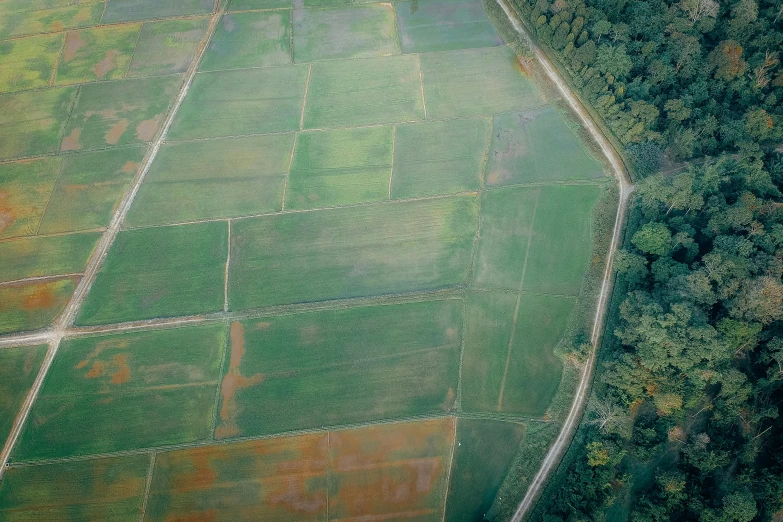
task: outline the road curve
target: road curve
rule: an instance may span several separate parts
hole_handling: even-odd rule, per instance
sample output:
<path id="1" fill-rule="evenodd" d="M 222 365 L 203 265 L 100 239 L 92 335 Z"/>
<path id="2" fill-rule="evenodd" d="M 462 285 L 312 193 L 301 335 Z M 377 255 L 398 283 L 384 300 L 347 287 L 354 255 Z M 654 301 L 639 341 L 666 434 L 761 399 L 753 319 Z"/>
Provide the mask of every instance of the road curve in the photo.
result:
<path id="1" fill-rule="evenodd" d="M 581 418 L 589 392 L 594 370 L 597 348 L 601 337 L 612 284 L 612 263 L 620 241 L 630 195 L 634 188 L 621 158 L 595 123 L 577 96 L 563 79 L 556 68 L 527 31 L 514 10 L 506 0 L 496 0 L 523 41 L 527 44 L 547 76 L 557 88 L 581 122 L 593 138 L 610 164 L 611 170 L 619 185 L 619 201 L 614 226 L 599 294 L 591 334 L 592 351 L 581 371 L 579 383 L 569 412 L 557 437 L 545 456 L 541 465 L 513 516 L 510 522 L 521 522 L 532 510 L 548 478 L 557 467 L 568 448 Z"/>

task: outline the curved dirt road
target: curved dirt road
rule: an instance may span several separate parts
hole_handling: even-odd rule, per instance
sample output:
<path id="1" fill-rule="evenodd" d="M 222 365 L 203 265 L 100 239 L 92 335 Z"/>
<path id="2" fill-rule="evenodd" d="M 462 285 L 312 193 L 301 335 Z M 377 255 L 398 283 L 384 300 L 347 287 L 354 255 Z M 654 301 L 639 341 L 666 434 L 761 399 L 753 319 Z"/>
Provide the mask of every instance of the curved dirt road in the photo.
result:
<path id="1" fill-rule="evenodd" d="M 610 164 L 612 173 L 618 181 L 619 189 L 619 199 L 617 212 L 591 333 L 593 349 L 580 374 L 580 380 L 570 410 L 556 439 L 550 448 L 511 520 L 513 522 L 520 522 L 529 514 L 549 477 L 556 468 L 569 446 L 576 428 L 580 422 L 591 384 L 596 356 L 596 351 L 603 329 L 604 319 L 612 284 L 612 266 L 615 253 L 619 244 L 630 194 L 634 190 L 621 159 L 552 63 L 534 42 L 512 8 L 508 5 L 507 0 L 496 0 L 521 38 L 527 43 L 541 67 L 559 91 L 598 145 Z"/>

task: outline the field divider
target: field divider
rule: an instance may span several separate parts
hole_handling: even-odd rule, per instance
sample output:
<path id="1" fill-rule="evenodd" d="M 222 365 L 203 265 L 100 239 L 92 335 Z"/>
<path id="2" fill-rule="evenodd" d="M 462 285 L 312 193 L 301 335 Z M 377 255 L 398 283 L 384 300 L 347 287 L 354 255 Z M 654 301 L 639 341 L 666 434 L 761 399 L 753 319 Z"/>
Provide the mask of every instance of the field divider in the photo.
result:
<path id="1" fill-rule="evenodd" d="M 290 155 L 288 168 L 285 175 L 282 194 L 281 213 L 285 212 L 285 205 L 287 190 L 288 185 L 294 158 L 296 147 L 298 142 L 298 138 L 299 132 L 294 133 L 294 138 Z"/>
<path id="2" fill-rule="evenodd" d="M 446 522 L 446 510 L 451 482 L 453 462 L 455 458 L 456 448 L 458 443 L 457 438 L 457 431 L 458 417 L 453 417 L 452 446 L 449 459 L 446 468 L 446 483 L 442 506 L 442 516 L 441 518 L 442 522 Z"/>
<path id="3" fill-rule="evenodd" d="M 308 93 L 311 75 L 312 67 L 313 63 L 309 63 L 308 67 L 308 71 L 303 98 L 302 107 L 300 115 L 299 131 L 303 130 L 303 126 L 305 110 Z"/>
<path id="4" fill-rule="evenodd" d="M 392 200 L 392 182 L 394 170 L 394 163 L 395 149 L 397 129 L 397 125 L 392 125 L 392 137 L 391 160 L 390 175 L 389 179 L 388 190 L 388 200 Z"/>
<path id="5" fill-rule="evenodd" d="M 139 522 L 143 522 L 145 518 L 148 501 L 149 493 L 150 493 L 153 475 L 156 458 L 156 452 L 152 451 L 150 454 L 150 461 L 146 477 L 145 486 L 142 503 L 140 510 L 139 517 Z"/>
<path id="6" fill-rule="evenodd" d="M 418 69 L 420 81 L 420 88 L 423 106 L 424 116 L 424 120 L 427 121 L 427 115 L 426 102 L 423 83 L 423 74 L 421 64 L 421 58 L 419 53 L 416 53 Z"/>
<path id="7" fill-rule="evenodd" d="M 12 286 L 18 284 L 25 283 L 38 282 L 55 281 L 61 279 L 72 277 L 80 277 L 84 274 L 80 272 L 81 273 L 72 273 L 52 275 L 36 276 L 0 282 L 0 287 L 7 286 Z"/>
<path id="8" fill-rule="evenodd" d="M 228 232 L 227 237 L 227 256 L 225 265 L 224 280 L 224 304 L 223 308 L 224 312 L 228 312 L 228 302 L 229 280 L 229 274 L 231 254 L 231 221 L 229 218 L 227 221 Z"/>
<path id="9" fill-rule="evenodd" d="M 54 324 L 52 329 L 47 331 L 44 338 L 49 341 L 49 348 L 31 389 L 16 418 L 11 433 L 7 439 L 0 455 L 0 480 L 7 468 L 8 460 L 51 366 L 61 342 L 72 325 L 98 273 L 109 250 L 121 228 L 122 223 L 144 179 L 162 144 L 169 129 L 191 86 L 201 60 L 217 27 L 217 23 L 225 8 L 218 9 L 219 4 L 216 4 L 208 27 L 185 74 L 185 78 L 163 124 L 156 137 L 150 146 L 146 155 L 130 189 L 125 195 L 112 217 L 109 225 L 103 233 L 71 298 Z"/>

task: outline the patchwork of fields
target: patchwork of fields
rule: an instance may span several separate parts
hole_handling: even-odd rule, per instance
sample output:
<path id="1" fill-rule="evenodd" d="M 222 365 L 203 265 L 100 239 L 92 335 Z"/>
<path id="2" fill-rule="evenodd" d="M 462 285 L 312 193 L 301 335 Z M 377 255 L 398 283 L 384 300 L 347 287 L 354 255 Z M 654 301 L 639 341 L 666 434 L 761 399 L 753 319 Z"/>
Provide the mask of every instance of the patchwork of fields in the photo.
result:
<path id="1" fill-rule="evenodd" d="M 544 92 L 489 19 L 480 0 L 402 0 L 386 3 L 344 0 L 11 0 L 0 3 L 0 438 L 11 461 L 0 482 L 0 520 L 478 520 L 491 510 L 506 477 L 524 455 L 540 425 L 557 422 L 553 404 L 569 395 L 565 361 L 556 349 L 595 299 L 584 275 L 602 261 L 594 241 L 594 212 L 613 186 L 557 100 Z"/>

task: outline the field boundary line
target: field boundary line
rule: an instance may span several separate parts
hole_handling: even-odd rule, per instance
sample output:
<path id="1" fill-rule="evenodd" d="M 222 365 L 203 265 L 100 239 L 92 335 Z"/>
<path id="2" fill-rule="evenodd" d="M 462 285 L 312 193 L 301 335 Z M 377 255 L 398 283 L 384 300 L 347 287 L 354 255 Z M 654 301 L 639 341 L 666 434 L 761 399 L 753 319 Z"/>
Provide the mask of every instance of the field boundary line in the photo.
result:
<path id="1" fill-rule="evenodd" d="M 392 137 L 391 158 L 390 175 L 388 187 L 388 200 L 391 201 L 392 199 L 392 184 L 394 169 L 394 164 L 395 150 L 397 130 L 397 125 L 392 125 Z"/>
<path id="2" fill-rule="evenodd" d="M 230 336 L 230 325 L 231 321 L 226 321 L 224 325 L 225 330 L 223 338 L 224 340 L 224 345 L 220 354 L 221 358 L 218 373 L 218 378 L 213 405 L 213 409 L 210 421 L 210 426 L 209 439 L 213 441 L 215 440 L 214 434 L 217 427 L 219 413 L 219 409 L 222 392 L 222 386 L 224 378 L 223 375 L 226 368 L 227 359 L 230 352 L 230 345 L 231 341 Z"/>
<path id="3" fill-rule="evenodd" d="M 227 256 L 225 265 L 224 278 L 224 302 L 223 311 L 228 313 L 229 283 L 229 271 L 231 255 L 231 220 L 227 219 L 228 232 L 227 235 Z"/>
<path id="4" fill-rule="evenodd" d="M 300 115 L 299 130 L 304 130 L 303 125 L 306 105 L 312 69 L 312 63 L 308 63 L 308 71 L 303 98 L 302 107 Z"/>
<path id="5" fill-rule="evenodd" d="M 286 212 L 285 209 L 285 205 L 287 190 L 293 164 L 293 161 L 298 140 L 299 132 L 295 132 L 292 147 L 289 159 L 289 164 L 284 178 L 284 182 L 282 194 L 282 200 L 280 213 Z M 236 218 L 229 218 L 231 219 L 237 219 Z M 287 211 L 290 212 L 295 212 L 293 211 Z"/>
<path id="6" fill-rule="evenodd" d="M 140 509 L 139 522 L 143 522 L 146 516 L 146 512 L 148 501 L 150 491 L 153 477 L 154 469 L 156 458 L 156 453 L 154 450 L 150 452 L 150 461 L 146 478 L 145 485 L 145 490 L 143 494 L 142 504 Z"/>
<path id="7" fill-rule="evenodd" d="M 38 237 L 38 233 L 40 230 L 43 221 L 48 211 L 52 196 L 56 189 L 64 168 L 65 159 L 61 159 L 53 182 L 51 191 L 50 191 L 45 204 L 43 212 L 41 214 L 37 225 L 34 234 L 30 236 L 18 236 L 21 237 Z M 70 113 L 69 116 L 66 120 L 65 128 L 67 128 L 67 121 L 70 117 Z"/>
<path id="8" fill-rule="evenodd" d="M 141 38 L 141 36 L 145 22 L 141 21 L 139 24 L 139 29 L 136 40 L 134 45 L 133 50 L 130 55 L 130 59 L 128 62 L 127 68 L 122 78 L 126 79 L 131 70 L 131 66 L 133 65 L 133 59 L 137 50 L 137 48 Z"/>
<path id="9" fill-rule="evenodd" d="M 612 285 L 612 268 L 625 220 L 625 215 L 631 194 L 634 188 L 618 152 L 613 147 L 605 135 L 600 130 L 579 98 L 562 78 L 560 73 L 536 43 L 521 22 L 515 11 L 506 0 L 495 0 L 504 12 L 517 34 L 527 43 L 545 74 L 549 78 L 599 147 L 604 157 L 608 160 L 611 172 L 616 179 L 619 186 L 618 206 L 612 236 L 606 258 L 605 268 L 597 301 L 591 336 L 592 350 L 582 369 L 578 386 L 573 399 L 571 407 L 555 440 L 550 447 L 511 519 L 511 522 L 521 522 L 531 511 L 549 477 L 559 465 L 562 458 L 570 445 L 574 433 L 581 419 L 591 384 L 598 346 L 603 332 L 605 314 Z"/>
<path id="10" fill-rule="evenodd" d="M 63 31 L 63 42 L 53 64 L 53 69 L 51 75 L 47 84 L 48 87 L 53 87 L 55 83 L 57 70 L 62 59 L 66 45 L 67 40 L 69 31 Z M 65 128 L 63 129 L 67 128 L 67 124 Z"/>
<path id="11" fill-rule="evenodd" d="M 103 233 L 92 254 L 82 277 L 69 301 L 45 337 L 49 342 L 49 349 L 31 389 L 16 419 L 11 433 L 5 442 L 0 458 L 0 480 L 7 468 L 8 460 L 32 407 L 59 347 L 61 340 L 66 336 L 68 328 L 72 325 L 98 273 L 109 250 L 121 228 L 122 223 L 146 175 L 162 144 L 169 129 L 191 86 L 201 60 L 215 31 L 222 9 L 216 10 L 220 4 L 216 3 L 207 30 L 199 43 L 195 54 L 189 66 L 174 102 L 170 107 L 163 125 L 154 141 L 149 145 L 142 163 L 130 188 L 125 194 L 113 215 L 109 225 Z"/>
<path id="12" fill-rule="evenodd" d="M 535 221 L 540 199 L 541 192 L 539 191 L 536 198 L 530 223 L 530 230 L 528 236 L 525 255 L 524 257 L 518 290 L 516 293 L 517 297 L 513 316 L 504 369 L 498 398 L 497 407 L 498 412 L 502 411 L 502 404 L 504 393 L 514 340 L 519 311 L 526 272 L 534 231 Z"/>
<path id="13" fill-rule="evenodd" d="M 83 275 L 83 273 L 80 272 L 76 273 L 71 273 L 54 275 L 36 276 L 0 282 L 0 289 L 4 286 L 10 286 L 27 283 L 46 281 L 56 281 L 56 280 L 74 277 L 79 277 Z"/>
<path id="14" fill-rule="evenodd" d="M 330 498 L 329 493 L 331 485 L 331 470 L 331 443 L 330 438 L 331 431 L 327 431 L 327 440 L 326 469 L 327 473 L 326 482 L 326 522 L 330 521 L 330 516 L 329 512 L 330 504 Z"/>
<path id="15" fill-rule="evenodd" d="M 420 89 L 422 100 L 423 105 L 424 117 L 423 121 L 427 121 L 427 116 L 426 101 L 423 83 L 423 74 L 421 64 L 421 58 L 420 53 L 416 53 L 417 62 L 420 81 Z"/>
<path id="16" fill-rule="evenodd" d="M 442 522 L 446 522 L 446 511 L 449 492 L 451 484 L 452 468 L 455 456 L 457 445 L 457 431 L 458 417 L 453 417 L 452 446 L 448 463 L 446 469 L 446 482 L 442 507 Z"/>

